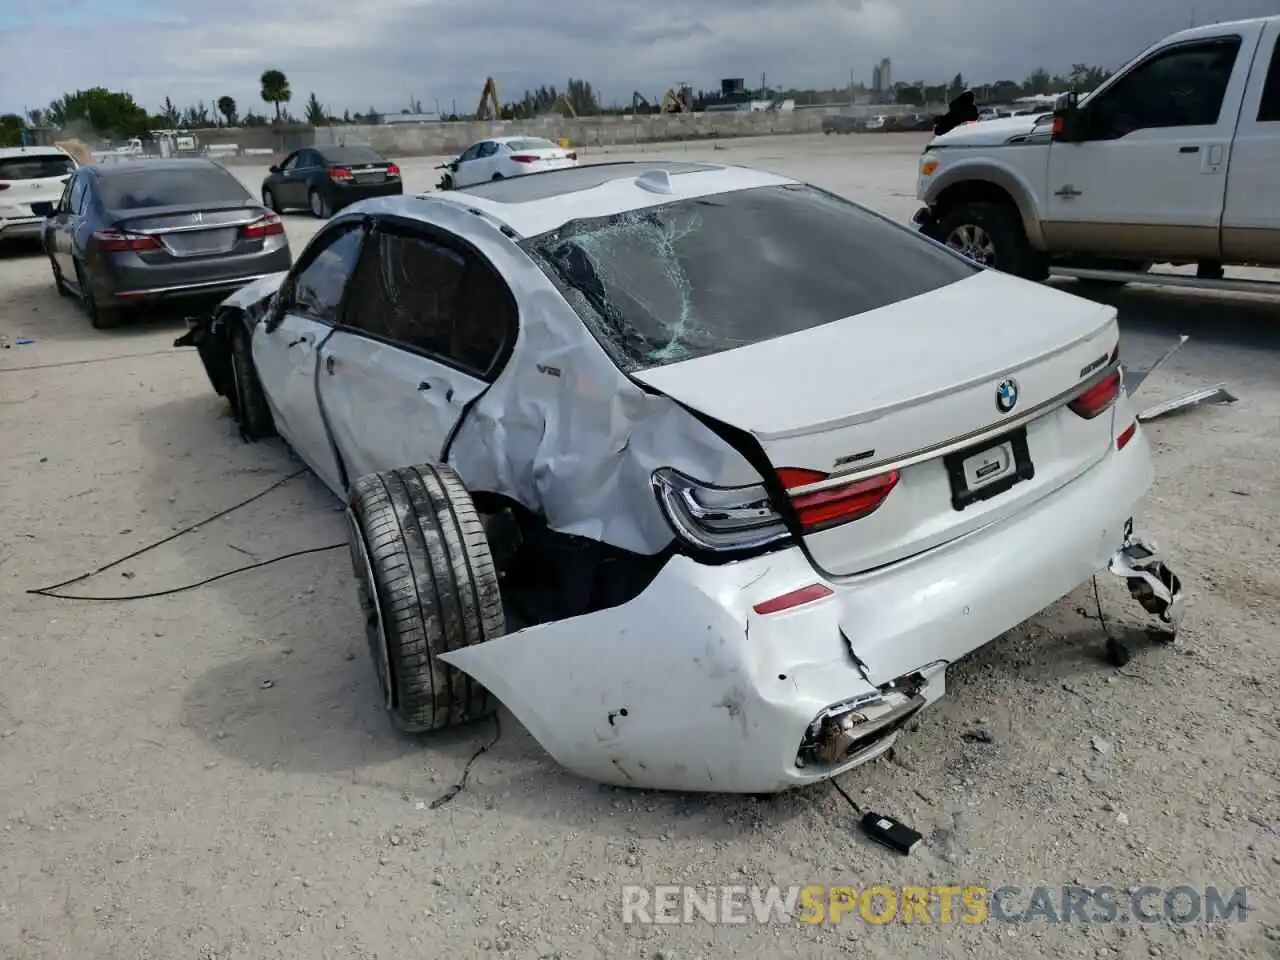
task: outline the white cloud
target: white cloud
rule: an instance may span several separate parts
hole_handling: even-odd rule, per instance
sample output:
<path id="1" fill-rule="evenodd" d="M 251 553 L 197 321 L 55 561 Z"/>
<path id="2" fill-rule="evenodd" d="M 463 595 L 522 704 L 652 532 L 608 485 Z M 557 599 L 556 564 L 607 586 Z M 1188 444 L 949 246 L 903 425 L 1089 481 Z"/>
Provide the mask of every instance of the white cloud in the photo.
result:
<path id="1" fill-rule="evenodd" d="M 313 90 L 332 109 L 399 109 L 412 98 L 470 111 L 486 75 L 495 77 L 505 100 L 541 83 L 562 86 L 569 76 L 590 80 L 607 101 L 629 102 L 633 88 L 650 97 L 681 81 L 712 89 L 722 76 L 802 87 L 843 85 L 851 75 L 869 81 L 872 64 L 885 55 L 893 60 L 895 79 L 941 81 L 960 71 L 972 81 L 1022 78 L 1038 65 L 1064 71 L 1075 61 L 1116 67 L 1145 45 L 1189 24 L 1191 0 L 847 0 L 625 0 L 299 0 L 287 5 L 252 0 L 137 0 L 91 5 L 82 0 L 38 5 L 32 0 L 2 0 L 0 15 L 0 110 L 42 105 L 68 90 L 95 85 L 128 90 L 153 109 L 168 95 L 179 105 L 231 94 L 243 109 L 263 109 L 257 79 L 265 68 L 287 73 L 298 104 Z M 1276 13 L 1276 0 L 1194 0 L 1199 22 Z"/>

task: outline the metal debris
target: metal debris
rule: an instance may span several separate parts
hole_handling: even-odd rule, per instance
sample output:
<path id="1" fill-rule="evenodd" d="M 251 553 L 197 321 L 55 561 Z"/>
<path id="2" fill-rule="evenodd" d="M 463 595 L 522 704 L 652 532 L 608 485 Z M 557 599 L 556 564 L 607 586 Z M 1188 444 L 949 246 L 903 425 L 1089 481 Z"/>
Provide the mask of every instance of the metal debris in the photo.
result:
<path id="1" fill-rule="evenodd" d="M 1225 388 L 1225 384 L 1219 383 L 1155 405 L 1138 413 L 1137 420 L 1143 423 L 1176 412 L 1207 404 L 1234 403 L 1238 399 Z M 1145 370 L 1133 370 L 1128 368 L 1124 370 L 1125 383 L 1128 395 L 1132 398 L 1152 374 L 1173 356 L 1189 339 L 1189 335 L 1180 335 L 1179 340 Z"/>

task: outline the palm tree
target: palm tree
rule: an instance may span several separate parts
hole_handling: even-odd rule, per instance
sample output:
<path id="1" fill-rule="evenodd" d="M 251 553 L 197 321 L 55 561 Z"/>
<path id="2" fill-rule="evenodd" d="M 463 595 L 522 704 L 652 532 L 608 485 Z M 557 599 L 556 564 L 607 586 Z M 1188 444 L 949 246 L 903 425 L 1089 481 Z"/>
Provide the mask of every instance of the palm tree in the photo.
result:
<path id="1" fill-rule="evenodd" d="M 287 77 L 283 72 L 275 69 L 269 69 L 264 71 L 260 78 L 262 99 L 266 102 L 274 104 L 277 123 L 281 118 L 281 104 L 291 102 L 292 94 Z"/>
<path id="2" fill-rule="evenodd" d="M 305 108 L 305 118 L 307 123 L 313 127 L 326 125 L 327 121 L 327 117 L 324 106 L 320 102 L 314 92 L 312 92 Z"/>
<path id="3" fill-rule="evenodd" d="M 236 101 L 232 97 L 224 95 L 218 99 L 216 106 L 218 111 L 224 118 L 228 127 L 235 126 L 237 115 L 237 106 Z"/>

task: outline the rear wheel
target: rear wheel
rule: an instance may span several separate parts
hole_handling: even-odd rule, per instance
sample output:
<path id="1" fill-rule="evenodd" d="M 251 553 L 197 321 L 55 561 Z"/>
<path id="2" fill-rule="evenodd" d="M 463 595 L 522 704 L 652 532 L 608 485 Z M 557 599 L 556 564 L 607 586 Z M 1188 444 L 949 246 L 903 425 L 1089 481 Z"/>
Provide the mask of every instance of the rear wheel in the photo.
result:
<path id="1" fill-rule="evenodd" d="M 312 188 L 309 192 L 309 205 L 312 215 L 321 219 L 327 219 L 331 214 L 331 208 L 328 200 L 319 190 Z"/>
<path id="2" fill-rule="evenodd" d="M 455 473 L 446 466 L 424 465 L 364 476 L 355 481 L 349 496 L 348 521 L 352 560 L 370 649 L 387 709 L 399 728 L 415 733 L 459 725 L 492 714 L 497 706 L 490 694 L 472 679 L 437 659 L 442 653 L 502 636 L 506 628 L 497 575 L 483 526 L 468 493 Z"/>
<path id="3" fill-rule="evenodd" d="M 247 440 L 260 440 L 275 435 L 274 421 L 252 358 L 250 333 L 238 319 L 231 323 L 231 368 L 233 383 L 231 402 L 243 436 Z"/>
<path id="4" fill-rule="evenodd" d="M 75 268 L 78 286 L 80 290 L 81 298 L 92 325 L 95 329 L 103 330 L 116 328 L 121 324 L 123 317 L 122 310 L 117 306 L 99 304 L 95 296 L 91 285 L 81 265 L 77 263 Z"/>
<path id="5" fill-rule="evenodd" d="M 494 181 L 498 181 L 504 179 L 504 176 L 500 173 L 494 173 L 490 180 Z"/>
<path id="6" fill-rule="evenodd" d="M 1042 280 L 1048 276 L 1048 266 L 1043 257 L 1031 248 L 1016 212 L 1008 206 L 994 203 L 976 202 L 961 204 L 943 215 L 938 224 L 937 237 L 948 246 L 984 266 L 1031 280 Z"/>

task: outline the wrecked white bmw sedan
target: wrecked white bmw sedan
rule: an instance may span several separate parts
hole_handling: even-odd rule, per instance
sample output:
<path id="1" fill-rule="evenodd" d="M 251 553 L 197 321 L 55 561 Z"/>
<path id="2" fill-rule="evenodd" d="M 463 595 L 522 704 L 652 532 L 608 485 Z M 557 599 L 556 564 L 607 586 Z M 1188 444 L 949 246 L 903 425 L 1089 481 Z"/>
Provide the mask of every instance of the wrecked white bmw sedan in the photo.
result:
<path id="1" fill-rule="evenodd" d="M 946 666 L 1052 604 L 1109 564 L 1151 613 L 1175 623 L 1180 585 L 1132 530 L 1131 514 L 1152 480 L 1152 457 L 1122 388 L 1115 309 L 986 269 L 860 206 L 781 176 L 737 167 L 658 161 L 591 165 L 430 195 L 362 201 L 327 222 L 288 272 L 245 287 L 178 342 L 197 345 L 211 380 L 251 439 L 278 433 L 349 506 L 351 548 L 373 658 L 390 714 L 407 730 L 432 730 L 473 720 L 504 704 L 559 763 L 581 775 L 612 784 L 683 790 L 768 793 L 828 778 L 883 754 L 912 716 L 943 694 Z"/>

